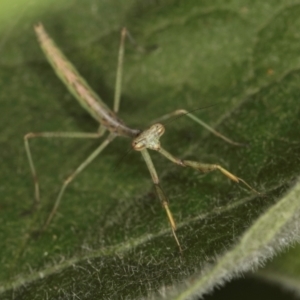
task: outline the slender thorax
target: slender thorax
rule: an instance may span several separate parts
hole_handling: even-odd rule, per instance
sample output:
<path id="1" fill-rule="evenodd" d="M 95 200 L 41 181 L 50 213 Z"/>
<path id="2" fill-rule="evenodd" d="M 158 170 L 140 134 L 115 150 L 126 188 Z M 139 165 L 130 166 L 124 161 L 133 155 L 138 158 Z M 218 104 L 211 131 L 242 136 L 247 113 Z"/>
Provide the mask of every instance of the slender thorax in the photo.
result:
<path id="1" fill-rule="evenodd" d="M 68 185 L 118 136 L 124 136 L 132 139 L 132 146 L 134 150 L 139 151 L 144 159 L 151 176 L 157 195 L 167 215 L 173 235 L 181 253 L 182 248 L 176 233 L 176 223 L 169 206 L 169 200 L 161 188 L 159 178 L 149 153 L 148 150 L 153 150 L 158 152 L 177 165 L 184 167 L 190 167 L 203 172 L 209 172 L 214 170 L 218 170 L 223 174 L 233 181 L 245 184 L 249 189 L 258 194 L 260 194 L 243 180 L 217 164 L 207 164 L 195 161 L 185 160 L 180 159 L 174 156 L 162 147 L 159 140 L 164 133 L 166 128 L 160 123 L 175 116 L 184 115 L 205 128 L 216 136 L 233 145 L 240 145 L 218 132 L 193 114 L 183 109 L 179 109 L 163 116 L 155 120 L 155 124 L 143 131 L 129 127 L 117 116 L 120 106 L 123 65 L 124 49 L 125 39 L 128 34 L 126 28 L 123 28 L 121 32 L 121 39 L 118 57 L 117 73 L 115 87 L 114 106 L 111 110 L 80 75 L 76 69 L 60 50 L 44 29 L 43 24 L 37 24 L 34 28 L 41 47 L 47 59 L 58 76 L 84 109 L 99 123 L 98 131 L 92 132 L 45 132 L 29 133 L 24 136 L 25 148 L 34 182 L 35 198 L 35 204 L 39 206 L 40 200 L 39 183 L 29 143 L 29 140 L 33 138 L 62 138 L 85 139 L 99 139 L 106 135 L 99 145 L 65 180 L 62 185 L 57 196 L 53 207 L 42 229 L 45 230 L 52 220 L 59 206 Z"/>

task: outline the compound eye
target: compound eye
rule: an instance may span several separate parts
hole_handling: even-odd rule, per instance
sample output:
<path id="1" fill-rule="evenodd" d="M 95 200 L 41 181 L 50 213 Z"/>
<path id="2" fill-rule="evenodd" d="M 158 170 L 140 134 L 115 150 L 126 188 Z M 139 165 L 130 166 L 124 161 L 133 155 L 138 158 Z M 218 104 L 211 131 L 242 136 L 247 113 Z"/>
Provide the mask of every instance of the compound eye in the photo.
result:
<path id="1" fill-rule="evenodd" d="M 163 125 L 159 124 L 158 126 L 157 124 L 157 131 L 159 135 L 162 135 L 164 133 L 165 129 Z"/>
<path id="2" fill-rule="evenodd" d="M 161 136 L 165 131 L 165 129 L 163 125 L 159 123 L 152 125 L 150 129 L 158 135 Z"/>
<path id="3" fill-rule="evenodd" d="M 133 141 L 132 146 L 134 150 L 139 151 L 143 150 L 145 148 L 145 144 L 143 142 Z"/>

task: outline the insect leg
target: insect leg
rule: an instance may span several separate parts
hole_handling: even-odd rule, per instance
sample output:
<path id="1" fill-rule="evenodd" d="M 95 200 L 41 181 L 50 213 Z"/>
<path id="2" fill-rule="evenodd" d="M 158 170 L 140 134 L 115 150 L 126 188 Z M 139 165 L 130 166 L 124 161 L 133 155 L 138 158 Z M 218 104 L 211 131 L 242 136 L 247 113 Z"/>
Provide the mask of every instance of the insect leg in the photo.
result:
<path id="1" fill-rule="evenodd" d="M 35 199 L 35 205 L 38 205 L 40 203 L 40 199 L 39 184 L 38 180 L 35 166 L 33 161 L 30 147 L 29 142 L 30 139 L 39 137 L 44 138 L 70 138 L 91 139 L 95 139 L 99 138 L 103 135 L 104 131 L 105 130 L 103 130 L 96 133 L 92 133 L 72 132 L 49 132 L 33 133 L 29 133 L 24 136 L 24 143 L 27 156 L 32 176 L 34 181 Z"/>
<path id="2" fill-rule="evenodd" d="M 79 166 L 64 182 L 61 188 L 52 210 L 46 222 L 43 227 L 42 231 L 45 230 L 51 221 L 56 212 L 61 200 L 66 188 L 80 172 L 88 166 L 102 151 L 116 136 L 113 134 L 109 134 L 108 136 L 92 154 L 82 163 Z"/>
<path id="3" fill-rule="evenodd" d="M 179 248 L 180 252 L 182 252 L 182 249 L 178 239 L 175 231 L 176 229 L 176 224 L 168 205 L 168 200 L 162 189 L 159 184 L 159 179 L 157 175 L 156 171 L 150 156 L 147 150 L 145 149 L 141 151 L 141 153 L 145 161 L 153 181 L 155 188 L 157 194 L 165 210 L 170 223 L 173 235 L 177 244 Z"/>
<path id="4" fill-rule="evenodd" d="M 118 112 L 119 110 L 121 94 L 122 80 L 123 66 L 124 54 L 125 44 L 125 40 L 127 33 L 127 31 L 125 27 L 124 27 L 121 32 L 121 39 L 118 56 L 118 60 L 117 71 L 115 87 L 114 104 L 114 109 L 113 107 L 114 112 Z"/>
<path id="5" fill-rule="evenodd" d="M 251 190 L 256 193 L 260 195 L 260 193 L 250 186 L 247 182 L 231 173 L 219 165 L 215 164 L 206 164 L 195 161 L 183 160 L 177 158 L 162 148 L 161 148 L 157 151 L 166 157 L 166 158 L 179 165 L 185 167 L 190 167 L 200 171 L 205 172 L 204 173 L 216 170 L 218 170 L 221 172 L 230 179 L 238 183 L 241 182 Z"/>
<path id="6" fill-rule="evenodd" d="M 157 123 L 165 121 L 169 119 L 177 116 L 184 115 L 188 117 L 212 133 L 216 136 L 222 139 L 228 143 L 237 146 L 244 146 L 244 144 L 236 142 L 228 138 L 220 133 L 200 119 L 193 114 L 184 109 L 177 109 L 179 110 L 175 110 L 175 111 L 165 115 L 153 121 L 152 123 Z"/>

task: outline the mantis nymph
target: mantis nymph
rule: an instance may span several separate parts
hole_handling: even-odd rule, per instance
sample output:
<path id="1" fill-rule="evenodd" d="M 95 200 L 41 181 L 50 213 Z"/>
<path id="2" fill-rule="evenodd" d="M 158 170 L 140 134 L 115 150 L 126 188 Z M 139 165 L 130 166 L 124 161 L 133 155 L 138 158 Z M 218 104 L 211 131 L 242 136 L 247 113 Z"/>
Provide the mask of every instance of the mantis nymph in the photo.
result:
<path id="1" fill-rule="evenodd" d="M 132 139 L 132 146 L 134 150 L 141 153 L 149 171 L 157 194 L 167 215 L 173 235 L 179 248 L 180 252 L 183 252 L 181 246 L 176 234 L 176 223 L 169 207 L 168 200 L 160 185 L 160 182 L 155 168 L 149 154 L 148 149 L 157 151 L 171 161 L 180 166 L 185 167 L 190 167 L 203 172 L 218 170 L 233 181 L 244 183 L 248 188 L 257 193 L 257 192 L 242 179 L 234 175 L 219 165 L 215 164 L 206 164 L 195 161 L 185 160 L 180 159 L 172 155 L 162 147 L 159 140 L 165 131 L 164 127 L 161 123 L 157 122 L 144 131 L 128 127 L 117 115 L 119 109 L 121 92 L 122 70 L 123 63 L 125 38 L 128 33 L 124 27 L 121 33 L 121 40 L 118 58 L 117 79 L 116 77 L 114 104 L 113 111 L 108 107 L 92 89 L 68 60 L 48 35 L 42 24 L 37 24 L 34 28 L 43 51 L 46 57 L 59 77 L 85 110 L 99 123 L 99 130 L 93 133 L 79 132 L 51 132 L 29 133 L 24 136 L 25 147 L 32 175 L 34 180 L 35 192 L 35 199 L 36 203 L 40 202 L 39 186 L 29 144 L 29 139 L 38 137 L 47 138 L 66 138 L 89 139 L 100 139 L 105 133 L 109 133 L 100 144 L 78 167 L 64 182 L 60 189 L 53 208 L 49 216 L 44 225 L 43 230 L 47 227 L 53 218 L 57 210 L 64 193 L 67 187 L 79 173 L 89 165 L 117 136 L 124 136 Z M 215 135 L 229 143 L 235 145 L 239 145 L 221 134 L 192 114 L 183 109 L 180 109 L 161 117 L 158 121 L 164 121 L 174 116 L 181 115 L 185 115 L 211 132 Z"/>

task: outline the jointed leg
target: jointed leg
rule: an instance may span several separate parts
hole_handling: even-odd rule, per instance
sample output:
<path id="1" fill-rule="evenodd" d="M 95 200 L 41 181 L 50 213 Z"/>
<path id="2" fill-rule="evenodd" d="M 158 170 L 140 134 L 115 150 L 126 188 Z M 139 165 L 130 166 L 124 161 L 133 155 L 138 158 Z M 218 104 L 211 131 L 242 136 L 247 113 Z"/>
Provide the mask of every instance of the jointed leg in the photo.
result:
<path id="1" fill-rule="evenodd" d="M 157 175 L 156 171 L 150 156 L 147 150 L 145 149 L 141 151 L 141 153 L 147 165 L 149 171 L 151 175 L 156 191 L 157 194 L 165 210 L 169 220 L 171 227 L 173 235 L 179 248 L 180 252 L 182 252 L 182 249 L 178 239 L 175 231 L 176 229 L 176 225 L 173 217 L 168 205 L 168 200 L 162 189 L 159 184 L 159 179 Z"/>
<path id="2" fill-rule="evenodd" d="M 130 42 L 131 42 L 138 51 L 143 52 L 144 52 L 144 48 L 139 46 L 132 37 L 126 28 L 124 27 L 121 32 L 121 38 L 118 56 L 117 72 L 116 77 L 115 90 L 114 101 L 114 105 L 113 109 L 116 114 L 119 110 L 121 99 L 122 78 L 123 70 L 124 55 L 125 49 L 125 38 L 128 37 Z"/>
<path id="3" fill-rule="evenodd" d="M 93 133 L 71 132 L 49 132 L 33 133 L 29 133 L 24 136 L 24 143 L 27 156 L 31 171 L 34 182 L 35 196 L 35 203 L 37 206 L 40 202 L 40 200 L 39 185 L 36 170 L 34 165 L 30 148 L 29 143 L 29 139 L 34 138 L 40 137 L 45 138 L 69 138 L 90 139 L 95 139 L 99 138 L 104 134 L 105 130 L 103 128 L 105 127 L 100 127 L 97 133 Z"/>
<path id="4" fill-rule="evenodd" d="M 228 138 L 223 135 L 217 131 L 200 119 L 191 113 L 183 109 L 180 109 L 165 115 L 160 118 L 153 121 L 152 123 L 157 123 L 165 121 L 171 118 L 176 116 L 185 115 L 190 118 L 194 121 L 202 126 L 212 133 L 225 141 L 230 144 L 238 146 L 243 146 L 243 144 L 235 142 Z"/>
<path id="5" fill-rule="evenodd" d="M 216 170 L 222 171 L 221 172 L 230 179 L 236 182 L 241 182 L 245 184 L 249 189 L 258 194 L 260 194 L 260 193 L 250 186 L 247 182 L 231 173 L 219 165 L 213 164 L 206 164 L 194 161 L 184 160 L 179 159 L 175 157 L 171 154 L 162 148 L 161 148 L 157 151 L 173 162 L 181 166 L 186 167 L 191 167 L 197 170 L 204 172 L 204 173 Z"/>
<path id="6" fill-rule="evenodd" d="M 118 57 L 117 73 L 116 77 L 115 90 L 114 102 L 114 106 L 113 110 L 117 113 L 119 110 L 120 102 L 121 90 L 122 82 L 123 62 L 124 56 L 125 42 L 125 38 L 127 34 L 127 32 L 126 28 L 123 28 L 121 32 L 121 39 Z"/>
<path id="7" fill-rule="evenodd" d="M 82 163 L 79 166 L 64 182 L 61 188 L 52 210 L 42 230 L 45 230 L 51 221 L 56 212 L 66 188 L 73 179 L 84 169 L 95 159 L 110 142 L 115 138 L 115 134 L 110 134 L 93 153 Z"/>

